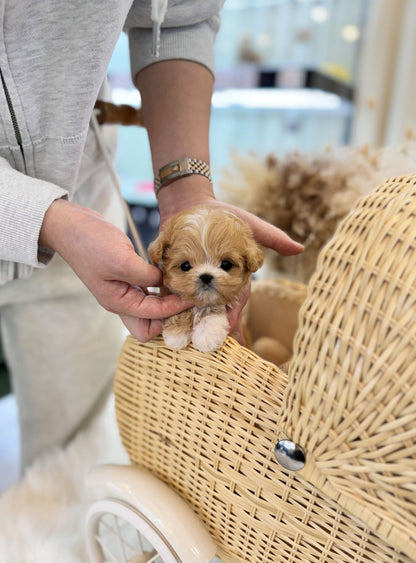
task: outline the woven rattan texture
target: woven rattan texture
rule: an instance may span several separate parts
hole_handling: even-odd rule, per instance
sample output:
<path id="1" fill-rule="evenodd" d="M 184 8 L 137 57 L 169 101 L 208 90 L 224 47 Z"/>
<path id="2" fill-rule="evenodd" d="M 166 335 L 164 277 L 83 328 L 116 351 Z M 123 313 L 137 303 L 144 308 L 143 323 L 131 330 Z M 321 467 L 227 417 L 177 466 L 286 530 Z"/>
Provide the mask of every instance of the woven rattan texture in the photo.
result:
<path id="1" fill-rule="evenodd" d="M 289 391 L 279 424 L 292 439 L 305 447 L 308 461 L 301 474 L 361 519 L 384 538 L 416 560 L 416 176 L 392 179 L 360 201 L 339 227 L 334 237 L 321 254 L 315 274 L 310 283 L 308 296 L 302 307 L 290 375 Z"/>
<path id="2" fill-rule="evenodd" d="M 129 336 L 121 354 L 115 382 L 116 410 L 122 440 L 133 464 L 149 469 L 186 499 L 206 525 L 217 543 L 219 556 L 225 563 L 301 563 L 410 562 L 409 558 L 402 556 L 318 489 L 296 475 L 283 471 L 274 460 L 273 447 L 281 430 L 276 425 L 287 383 L 286 375 L 271 364 L 266 363 L 230 338 L 216 354 L 202 354 L 191 348 L 177 352 L 165 347 L 159 338 L 147 344 L 140 344 Z"/>

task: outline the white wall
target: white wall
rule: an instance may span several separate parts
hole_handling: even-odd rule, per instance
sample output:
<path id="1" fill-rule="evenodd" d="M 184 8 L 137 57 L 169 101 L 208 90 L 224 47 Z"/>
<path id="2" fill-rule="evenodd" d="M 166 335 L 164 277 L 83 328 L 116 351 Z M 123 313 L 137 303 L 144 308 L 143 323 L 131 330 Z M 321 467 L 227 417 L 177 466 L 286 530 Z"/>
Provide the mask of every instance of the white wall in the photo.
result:
<path id="1" fill-rule="evenodd" d="M 352 144 L 368 143 L 375 147 L 404 143 L 409 137 L 416 135 L 416 0 L 373 0 L 371 6 L 362 47 L 358 84 L 358 92 L 352 138 Z"/>

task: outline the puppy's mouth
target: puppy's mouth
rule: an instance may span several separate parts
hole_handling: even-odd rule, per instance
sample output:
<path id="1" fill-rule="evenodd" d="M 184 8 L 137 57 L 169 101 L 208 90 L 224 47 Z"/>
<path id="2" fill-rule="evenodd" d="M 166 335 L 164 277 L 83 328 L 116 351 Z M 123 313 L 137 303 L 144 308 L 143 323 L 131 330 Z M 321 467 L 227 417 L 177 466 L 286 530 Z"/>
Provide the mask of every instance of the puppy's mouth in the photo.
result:
<path id="1" fill-rule="evenodd" d="M 206 273 L 200 275 L 195 284 L 195 297 L 197 301 L 203 304 L 208 304 L 211 302 L 215 302 L 217 303 L 220 297 L 215 279 L 211 274 Z"/>
<path id="2" fill-rule="evenodd" d="M 210 276 L 212 279 L 205 278 L 201 280 L 201 275 L 196 284 L 195 299 L 195 304 L 198 306 L 213 306 L 211 305 L 232 306 L 237 302 L 238 296 L 236 292 L 231 292 L 228 286 L 223 287 L 221 283 L 214 277 Z"/>

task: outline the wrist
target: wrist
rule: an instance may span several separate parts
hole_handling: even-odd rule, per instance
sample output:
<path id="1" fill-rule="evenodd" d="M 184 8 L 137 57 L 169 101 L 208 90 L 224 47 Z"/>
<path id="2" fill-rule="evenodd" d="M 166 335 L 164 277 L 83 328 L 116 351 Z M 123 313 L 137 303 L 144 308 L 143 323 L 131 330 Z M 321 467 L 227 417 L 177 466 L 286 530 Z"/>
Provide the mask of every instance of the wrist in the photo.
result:
<path id="1" fill-rule="evenodd" d="M 50 205 L 45 214 L 42 224 L 39 235 L 38 243 L 40 247 L 56 250 L 56 242 L 57 232 L 60 227 L 62 227 L 64 214 L 67 212 L 67 206 L 71 206 L 71 203 L 64 199 L 56 199 Z"/>
<path id="2" fill-rule="evenodd" d="M 207 205 L 215 201 L 215 197 L 212 182 L 207 178 L 200 175 L 191 175 L 176 180 L 170 184 L 159 190 L 158 197 L 158 202 L 161 219 L 161 223 L 165 222 L 168 218 L 174 215 L 183 209 L 197 205 Z"/>
<path id="3" fill-rule="evenodd" d="M 43 221 L 40 231 L 38 242 L 39 246 L 56 251 L 60 253 L 68 243 L 68 240 L 75 230 L 74 228 L 80 219 L 103 218 L 94 211 L 86 208 L 62 198 L 53 201 L 46 212 Z"/>
<path id="4" fill-rule="evenodd" d="M 186 176 L 197 175 L 203 176 L 212 182 L 210 167 L 208 163 L 202 160 L 194 158 L 184 157 L 185 158 L 178 159 L 163 166 L 155 176 L 154 181 L 154 188 L 155 196 L 157 197 L 160 190 L 175 181 Z"/>

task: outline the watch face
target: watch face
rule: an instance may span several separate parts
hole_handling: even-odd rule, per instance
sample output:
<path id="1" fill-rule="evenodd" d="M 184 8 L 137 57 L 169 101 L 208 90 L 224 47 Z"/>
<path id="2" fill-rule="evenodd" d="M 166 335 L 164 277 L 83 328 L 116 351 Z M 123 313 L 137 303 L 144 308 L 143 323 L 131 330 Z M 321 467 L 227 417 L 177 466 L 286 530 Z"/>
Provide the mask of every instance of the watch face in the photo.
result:
<path id="1" fill-rule="evenodd" d="M 171 174 L 176 173 L 180 171 L 180 167 L 179 164 L 175 163 L 174 165 L 168 165 L 165 169 L 161 169 L 159 176 L 161 181 L 162 181 L 170 176 Z"/>
<path id="2" fill-rule="evenodd" d="M 176 177 L 181 174 L 190 172 L 191 168 L 190 163 L 188 158 L 175 161 L 166 165 L 159 170 L 159 177 L 161 182 L 167 179 L 171 176 Z"/>
<path id="3" fill-rule="evenodd" d="M 182 177 L 194 174 L 202 175 L 211 181 L 210 167 L 207 163 L 197 159 L 192 159 L 187 157 L 170 163 L 161 168 L 160 169 L 158 175 L 154 178 L 155 192 L 156 196 L 160 188 L 167 185 L 172 182 L 172 181 Z"/>

